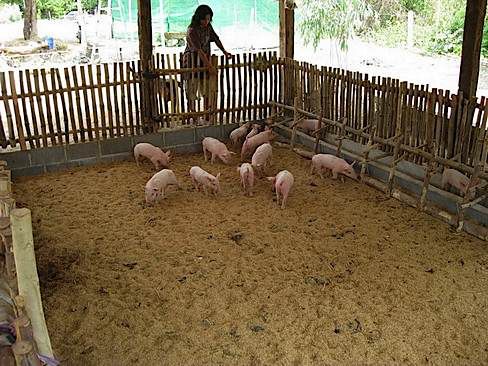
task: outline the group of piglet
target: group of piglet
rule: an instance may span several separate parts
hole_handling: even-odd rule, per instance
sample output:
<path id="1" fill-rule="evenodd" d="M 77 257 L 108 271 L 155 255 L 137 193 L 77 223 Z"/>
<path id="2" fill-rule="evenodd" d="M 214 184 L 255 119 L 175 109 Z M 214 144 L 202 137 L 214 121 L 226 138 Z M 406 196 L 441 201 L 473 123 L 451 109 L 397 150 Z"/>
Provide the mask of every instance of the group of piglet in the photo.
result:
<path id="1" fill-rule="evenodd" d="M 271 143 L 277 135 L 269 127 L 258 124 L 245 123 L 231 132 L 229 137 L 233 147 L 237 148 L 241 143 L 241 159 L 244 163 L 237 167 L 242 188 L 245 195 L 252 196 L 255 179 L 261 177 L 265 177 L 269 167 L 271 166 L 273 150 Z M 134 156 L 138 167 L 142 158 L 149 159 L 159 171 L 146 183 L 145 192 L 145 199 L 148 204 L 154 203 L 165 197 L 167 189 L 172 186 L 181 187 L 173 171 L 168 169 L 171 158 L 171 151 L 165 151 L 148 143 L 138 143 L 134 149 Z M 348 164 L 345 160 L 329 154 L 318 154 L 313 157 L 311 174 L 315 171 L 323 178 L 323 173 L 330 170 L 335 180 L 339 173 L 357 180 L 357 175 L 353 168 L 353 164 Z M 194 186 L 197 191 L 203 190 L 206 194 L 211 193 L 215 195 L 220 193 L 219 173 L 215 176 L 198 166 L 192 166 L 189 171 L 189 175 Z M 225 144 L 217 139 L 210 137 L 205 137 L 202 141 L 202 146 L 205 162 L 209 159 L 211 164 L 215 163 L 216 157 L 225 164 L 231 164 L 232 157 L 235 153 L 229 150 Z M 294 183 L 294 178 L 292 173 L 286 170 L 282 170 L 275 175 L 266 177 L 272 184 L 272 189 L 276 193 L 277 203 L 285 208 L 288 196 Z"/>
<path id="2" fill-rule="evenodd" d="M 241 165 L 237 167 L 240 177 L 241 185 L 245 195 L 252 196 L 256 177 L 264 177 L 271 165 L 273 148 L 270 143 L 277 137 L 270 127 L 257 124 L 252 125 L 248 122 L 233 130 L 229 136 L 233 147 L 237 148 L 242 142 L 241 153 Z M 142 157 L 149 159 L 158 171 L 147 183 L 145 187 L 145 199 L 148 204 L 154 203 L 165 197 L 167 189 L 172 186 L 181 187 L 173 171 L 168 169 L 171 158 L 171 151 L 165 151 L 148 143 L 138 143 L 134 149 L 134 156 L 138 167 Z M 339 174 L 358 181 L 358 175 L 354 169 L 355 161 L 351 164 L 339 157 L 329 154 L 317 154 L 312 157 L 310 174 L 316 173 L 322 178 L 330 171 L 333 179 L 337 179 Z M 192 166 L 189 171 L 189 175 L 196 191 L 204 190 L 205 194 L 212 193 L 216 195 L 220 193 L 219 173 L 215 176 L 198 166 Z M 212 165 L 217 158 L 225 164 L 231 164 L 232 157 L 235 153 L 229 150 L 225 144 L 217 139 L 210 137 L 205 137 L 202 141 L 203 152 L 205 161 L 209 159 Z M 283 170 L 271 177 L 266 177 L 272 184 L 272 188 L 276 195 L 278 205 L 285 209 L 288 196 L 294 183 L 293 174 L 287 170 Z M 445 169 L 442 176 L 442 185 L 444 189 L 449 185 L 456 187 L 462 193 L 466 193 L 470 181 L 466 176 L 454 169 Z M 302 129 L 315 130 L 318 126 L 318 120 L 307 120 Z M 251 157 L 251 162 L 244 162 Z"/>

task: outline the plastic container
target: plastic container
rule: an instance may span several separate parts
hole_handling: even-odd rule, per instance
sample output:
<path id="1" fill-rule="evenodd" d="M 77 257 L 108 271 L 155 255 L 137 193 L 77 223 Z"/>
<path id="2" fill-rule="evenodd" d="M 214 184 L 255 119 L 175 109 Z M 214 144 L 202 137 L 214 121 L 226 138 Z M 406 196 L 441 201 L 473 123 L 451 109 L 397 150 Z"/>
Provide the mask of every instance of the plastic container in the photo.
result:
<path id="1" fill-rule="evenodd" d="M 46 42 L 47 40 L 47 45 L 49 50 L 51 50 L 55 48 L 54 38 L 52 37 L 47 37 Z"/>

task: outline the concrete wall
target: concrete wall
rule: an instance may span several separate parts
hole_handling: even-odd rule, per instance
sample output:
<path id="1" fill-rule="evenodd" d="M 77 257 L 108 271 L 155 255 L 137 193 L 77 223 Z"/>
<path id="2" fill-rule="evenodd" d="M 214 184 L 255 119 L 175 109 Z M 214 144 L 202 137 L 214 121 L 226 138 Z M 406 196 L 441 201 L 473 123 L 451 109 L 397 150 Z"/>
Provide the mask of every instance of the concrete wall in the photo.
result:
<path id="1" fill-rule="evenodd" d="M 189 128 L 167 131 L 161 133 L 138 136 L 130 136 L 107 140 L 74 144 L 22 151 L 9 152 L 1 154 L 0 159 L 7 161 L 8 167 L 12 172 L 12 176 L 29 176 L 66 169 L 78 166 L 91 165 L 101 162 L 109 162 L 132 159 L 132 151 L 135 144 L 142 142 L 148 142 L 156 146 L 162 147 L 173 150 L 178 153 L 193 153 L 201 150 L 201 142 L 203 137 L 210 136 L 221 139 L 226 138 L 235 125 L 230 125 Z"/>

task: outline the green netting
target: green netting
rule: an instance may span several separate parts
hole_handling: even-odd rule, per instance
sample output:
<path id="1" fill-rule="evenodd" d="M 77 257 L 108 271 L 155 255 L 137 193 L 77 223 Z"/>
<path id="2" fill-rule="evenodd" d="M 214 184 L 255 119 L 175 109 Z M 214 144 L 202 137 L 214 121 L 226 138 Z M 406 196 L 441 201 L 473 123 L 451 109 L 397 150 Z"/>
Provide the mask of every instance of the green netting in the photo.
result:
<path id="1" fill-rule="evenodd" d="M 216 29 L 224 27 L 235 26 L 247 26 L 255 24 L 268 29 L 273 29 L 278 26 L 278 4 L 276 0 L 210 0 L 206 1 L 190 0 L 151 0 L 152 8 L 152 16 L 153 30 L 155 33 L 166 32 L 184 32 L 186 29 L 197 6 L 204 3 L 210 6 L 214 12 L 214 19 L 213 24 Z M 137 24 L 137 0 L 112 0 L 112 13 L 113 21 L 125 24 Z M 125 32 L 134 33 L 133 27 L 129 27 L 130 31 L 125 26 Z"/>

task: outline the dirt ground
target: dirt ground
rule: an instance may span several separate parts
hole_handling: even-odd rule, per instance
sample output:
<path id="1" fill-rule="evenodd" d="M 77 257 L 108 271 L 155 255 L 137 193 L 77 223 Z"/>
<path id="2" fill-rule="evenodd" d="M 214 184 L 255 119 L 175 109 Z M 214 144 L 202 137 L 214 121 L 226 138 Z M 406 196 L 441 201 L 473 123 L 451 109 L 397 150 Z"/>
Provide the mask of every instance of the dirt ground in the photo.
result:
<path id="1" fill-rule="evenodd" d="M 45 312 L 54 350 L 64 365 L 312 365 L 393 364 L 479 365 L 488 363 L 488 248 L 486 243 L 466 234 L 455 234 L 448 226 L 393 199 L 387 199 L 378 191 L 350 180 L 344 182 L 308 177 L 308 163 L 287 150 L 275 149 L 273 170 L 289 169 L 295 176 L 295 185 L 285 210 L 278 209 L 267 181 L 259 181 L 254 198 L 242 197 L 235 166 L 208 165 L 201 155 L 178 156 L 172 167 L 183 184 L 183 190 L 171 193 L 159 206 L 147 207 L 143 199 L 143 186 L 153 172 L 149 165 L 139 168 L 132 162 L 102 165 L 18 180 L 14 186 L 19 206 L 28 206 L 33 212 L 34 237 Z M 186 174 L 190 166 L 198 164 L 214 173 L 222 171 L 222 195 L 216 199 L 194 191 Z"/>

